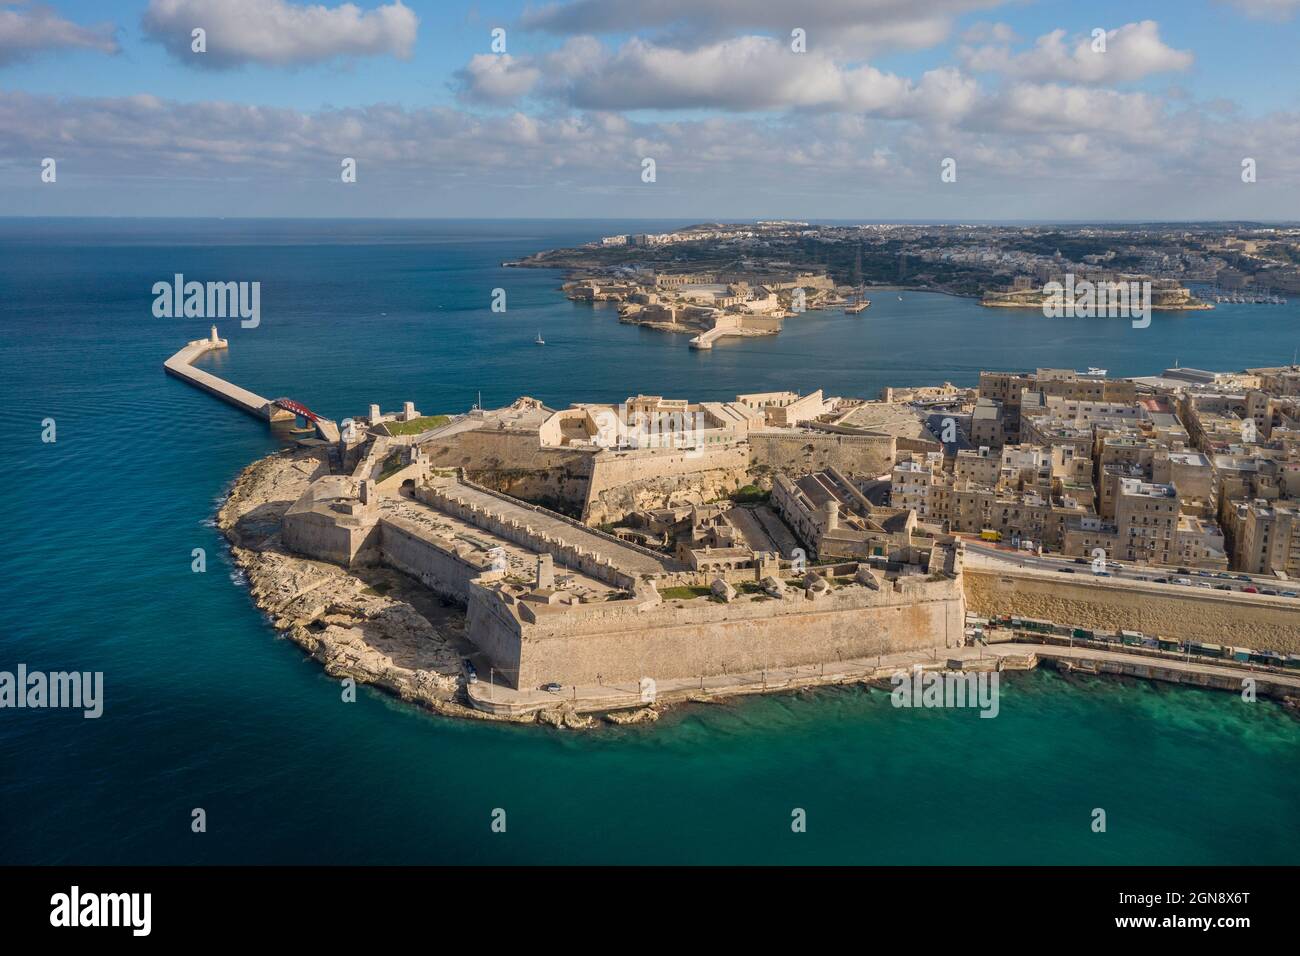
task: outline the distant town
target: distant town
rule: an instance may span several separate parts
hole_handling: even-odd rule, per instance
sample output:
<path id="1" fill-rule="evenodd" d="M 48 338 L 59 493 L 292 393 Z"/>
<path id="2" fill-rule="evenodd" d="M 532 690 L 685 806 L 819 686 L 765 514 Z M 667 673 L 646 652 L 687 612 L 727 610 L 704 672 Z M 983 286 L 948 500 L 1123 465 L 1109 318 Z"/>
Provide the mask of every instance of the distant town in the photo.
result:
<path id="1" fill-rule="evenodd" d="M 976 297 L 988 307 L 1044 308 L 1054 284 L 1146 286 L 1150 309 L 1169 311 L 1211 310 L 1217 302 L 1284 304 L 1287 295 L 1300 292 L 1300 229 L 1244 224 L 1108 226 L 870 225 L 820 225 L 789 221 L 760 221 L 755 223 L 698 225 L 660 234 L 612 235 L 581 247 L 541 252 L 509 265 L 565 269 L 568 275 L 564 293 L 576 300 L 616 303 L 621 321 L 690 335 L 690 347 L 708 349 L 722 337 L 779 334 L 784 320 L 810 310 L 838 309 L 858 315 L 870 306 L 869 295 L 909 289 Z"/>

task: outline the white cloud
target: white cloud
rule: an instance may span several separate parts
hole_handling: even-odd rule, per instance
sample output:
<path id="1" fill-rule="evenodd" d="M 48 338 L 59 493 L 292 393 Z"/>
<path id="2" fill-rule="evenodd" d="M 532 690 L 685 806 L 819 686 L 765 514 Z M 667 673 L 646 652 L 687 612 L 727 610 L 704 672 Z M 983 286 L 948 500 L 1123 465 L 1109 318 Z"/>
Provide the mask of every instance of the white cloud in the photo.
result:
<path id="1" fill-rule="evenodd" d="M 786 40 L 795 26 L 806 30 L 809 50 L 852 51 L 859 56 L 885 49 L 930 47 L 946 39 L 956 18 L 967 12 L 999 6 L 1006 0 L 867 0 L 803 0 L 795 5 L 788 0 L 574 0 L 553 3 L 527 12 L 522 19 L 523 27 L 564 35 L 620 33 L 660 29 L 679 46 L 701 45 L 741 31 L 766 32 Z"/>
<path id="2" fill-rule="evenodd" d="M 541 76 L 541 70 L 527 61 L 523 61 L 508 54 L 476 54 L 465 67 L 457 73 L 457 84 L 464 100 L 492 103 L 512 102 L 532 91 Z"/>
<path id="3" fill-rule="evenodd" d="M 43 4 L 23 5 L 15 8 L 7 4 L 0 11 L 0 65 L 25 59 L 42 52 L 60 49 L 89 49 L 112 54 L 121 52 L 116 37 L 117 27 L 112 24 L 101 24 L 87 27 L 79 25 L 63 18 L 53 9 Z"/>
<path id="4" fill-rule="evenodd" d="M 1169 112 L 1158 99 L 1144 94 L 1024 82 L 982 102 L 961 122 L 880 120 L 849 113 L 816 113 L 769 118 L 731 116 L 678 122 L 638 122 L 610 113 L 532 116 L 517 112 L 488 116 L 447 108 L 405 109 L 389 105 L 310 112 L 221 102 L 175 102 L 148 96 L 64 99 L 0 90 L 0 156 L 53 156 L 104 184 L 102 196 L 111 197 L 134 182 L 162 191 L 201 181 L 230 190 L 231 214 L 246 212 L 245 191 L 278 190 L 337 180 L 337 157 L 350 156 L 408 201 L 429 181 L 482 188 L 464 195 L 489 204 L 498 189 L 534 188 L 559 192 L 553 214 L 565 214 L 567 198 L 592 189 L 636 189 L 642 156 L 656 157 L 662 183 L 686 190 L 706 204 L 714 187 L 825 196 L 860 196 L 867 186 L 934 189 L 942 156 L 957 157 L 965 182 L 1019 182 L 1018 211 L 1039 208 L 1076 182 L 1107 189 L 1136 187 L 1193 201 L 1202 182 L 1235 183 L 1242 154 L 1257 157 L 1269 188 L 1284 190 L 1274 216 L 1300 214 L 1294 200 L 1300 180 L 1300 116 L 1286 112 L 1263 117 L 1222 116 L 1193 111 Z M 30 171 L 12 161 L 0 164 L 30 189 Z M 996 218 L 1007 211 L 985 207 L 983 215 Z"/>
<path id="5" fill-rule="evenodd" d="M 226 68 L 248 63 L 288 66 L 325 62 L 338 58 L 390 55 L 405 59 L 410 57 L 418 29 L 418 16 L 398 0 L 366 12 L 350 2 L 332 8 L 319 4 L 304 6 L 281 0 L 151 0 L 141 20 L 146 33 L 184 63 L 202 67 Z M 207 39 L 207 52 L 199 55 L 191 51 L 192 29 L 204 28 Z"/>
<path id="6" fill-rule="evenodd" d="M 1247 16 L 1257 19 L 1280 21 L 1291 19 L 1300 9 L 1300 0 L 1226 0 L 1244 12 Z"/>
<path id="7" fill-rule="evenodd" d="M 822 53 L 796 54 L 780 41 L 761 36 L 743 36 L 689 49 L 658 45 L 634 37 L 612 53 L 593 37 L 571 38 L 560 50 L 538 59 L 476 56 L 460 74 L 465 99 L 508 102 L 540 85 L 546 95 L 580 109 L 598 110 L 673 109 L 715 109 L 739 112 L 797 109 L 862 112 L 886 117 L 931 116 L 957 117 L 972 105 L 977 95 L 974 82 L 950 67 L 928 72 L 916 81 L 867 66 L 844 66 Z"/>
<path id="8" fill-rule="evenodd" d="M 1155 74 L 1185 70 L 1192 65 L 1193 53 L 1173 49 L 1160 40 L 1158 23 L 1148 20 L 1129 24 L 1107 32 L 1105 52 L 1094 51 L 1092 36 L 1077 36 L 1067 43 L 1065 31 L 1059 29 L 1038 38 L 1032 50 L 1014 54 L 1007 43 L 962 48 L 958 54 L 966 67 L 974 72 L 994 72 L 1026 80 L 1100 84 L 1130 82 Z"/>

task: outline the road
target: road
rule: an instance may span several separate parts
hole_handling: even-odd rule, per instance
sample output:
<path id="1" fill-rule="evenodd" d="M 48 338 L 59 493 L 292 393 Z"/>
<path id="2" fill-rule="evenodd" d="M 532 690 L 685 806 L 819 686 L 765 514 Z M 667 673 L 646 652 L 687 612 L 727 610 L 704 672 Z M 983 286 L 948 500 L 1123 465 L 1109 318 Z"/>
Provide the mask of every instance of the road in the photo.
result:
<path id="1" fill-rule="evenodd" d="M 1115 578 L 1133 581 L 1143 581 L 1177 588 L 1190 586 L 1171 582 L 1176 578 L 1185 578 L 1191 581 L 1193 587 L 1244 592 L 1246 587 L 1254 587 L 1261 593 L 1265 590 L 1275 591 L 1274 596 L 1294 596 L 1300 593 L 1300 582 L 1286 581 L 1234 572 L 1191 571 L 1181 574 L 1177 568 L 1165 566 L 1134 566 L 1121 563 L 1107 562 L 1106 573 Z M 968 552 L 982 557 L 1016 566 L 1092 576 L 1091 560 L 1056 556 L 1038 555 L 982 541 L 976 538 L 962 536 Z"/>

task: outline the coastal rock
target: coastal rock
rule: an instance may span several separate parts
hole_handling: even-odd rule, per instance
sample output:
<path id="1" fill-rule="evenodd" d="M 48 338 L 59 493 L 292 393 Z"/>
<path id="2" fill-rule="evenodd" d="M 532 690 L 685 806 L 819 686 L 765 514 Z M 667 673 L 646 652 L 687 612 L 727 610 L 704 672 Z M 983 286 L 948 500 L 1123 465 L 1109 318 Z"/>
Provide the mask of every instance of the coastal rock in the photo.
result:
<path id="1" fill-rule="evenodd" d="M 410 601 L 429 597 L 418 585 L 389 570 L 351 570 L 280 551 L 279 522 L 290 503 L 298 497 L 324 465 L 313 451 L 276 454 L 251 465 L 237 480 L 216 521 L 231 542 L 234 562 L 245 571 L 253 598 L 279 630 L 318 660 L 330 676 L 372 684 L 400 697 L 442 712 L 463 716 L 479 714 L 455 701 L 462 685 L 460 655 L 450 640 L 458 628 L 448 625 L 443 633 Z"/>
<path id="2" fill-rule="evenodd" d="M 651 706 L 635 710 L 610 712 L 604 715 L 604 719 L 611 724 L 620 725 L 627 725 L 658 721 L 661 712 Z"/>

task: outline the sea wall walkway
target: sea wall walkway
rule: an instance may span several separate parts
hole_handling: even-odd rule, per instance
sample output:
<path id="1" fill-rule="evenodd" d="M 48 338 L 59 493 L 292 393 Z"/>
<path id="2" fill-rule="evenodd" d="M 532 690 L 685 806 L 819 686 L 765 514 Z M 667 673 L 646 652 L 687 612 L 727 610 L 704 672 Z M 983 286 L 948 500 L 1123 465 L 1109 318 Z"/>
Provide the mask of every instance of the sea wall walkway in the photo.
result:
<path id="1" fill-rule="evenodd" d="M 165 372 L 265 422 L 293 421 L 296 417 L 295 412 L 279 406 L 273 401 L 227 381 L 206 371 L 196 368 L 193 363 L 208 352 L 229 348 L 227 340 L 219 338 L 214 325 L 207 339 L 191 341 L 164 362 Z M 310 420 L 320 438 L 331 443 L 337 443 L 340 438 L 339 426 L 331 420 L 318 417 Z"/>
<path id="2" fill-rule="evenodd" d="M 580 714 L 599 713 L 643 707 L 650 703 L 716 702 L 735 696 L 866 682 L 886 686 L 893 674 L 919 666 L 926 670 L 1028 670 L 1047 662 L 1060 670 L 1093 674 L 1133 677 L 1241 693 L 1246 679 L 1253 679 L 1258 697 L 1300 697 L 1300 675 L 1166 658 L 1158 660 L 1117 651 L 1011 642 L 996 645 L 910 651 L 896 654 L 761 671 L 655 681 L 654 696 L 648 701 L 634 682 L 592 685 L 565 686 L 553 693 L 536 688 L 512 689 L 484 672 L 476 683 L 467 686 L 469 701 L 475 708 L 500 716 L 520 716 L 544 710 L 568 709 Z"/>
<path id="3" fill-rule="evenodd" d="M 165 371 L 257 418 L 267 422 L 294 419 L 292 412 L 275 407 L 270 400 L 224 380 L 215 375 L 194 367 L 192 363 L 210 351 L 229 348 L 227 340 L 217 338 L 215 328 L 209 338 L 190 342 L 164 362 Z"/>

